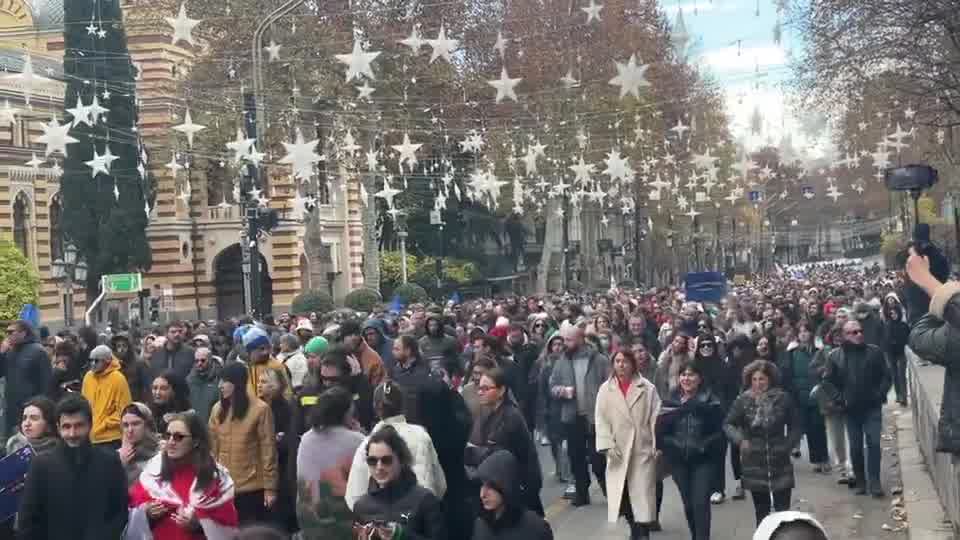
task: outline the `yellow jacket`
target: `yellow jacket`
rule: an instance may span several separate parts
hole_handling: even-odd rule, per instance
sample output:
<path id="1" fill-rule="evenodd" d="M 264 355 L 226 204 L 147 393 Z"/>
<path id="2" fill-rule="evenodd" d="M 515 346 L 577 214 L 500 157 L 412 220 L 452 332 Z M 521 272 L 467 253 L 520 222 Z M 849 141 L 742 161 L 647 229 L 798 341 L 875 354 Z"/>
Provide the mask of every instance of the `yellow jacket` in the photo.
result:
<path id="1" fill-rule="evenodd" d="M 208 427 L 211 438 L 211 451 L 214 458 L 227 469 L 234 482 L 237 494 L 260 490 L 276 493 L 278 489 L 278 458 L 272 409 L 262 401 L 256 398 L 251 398 L 249 408 L 245 417 L 239 421 L 232 418 L 232 411 L 228 411 L 226 419 L 222 424 L 219 420 L 222 403 L 218 401 L 211 410 Z"/>
<path id="2" fill-rule="evenodd" d="M 114 357 L 105 370 L 99 373 L 88 371 L 84 377 L 82 385 L 82 394 L 90 403 L 93 413 L 93 423 L 91 433 L 91 442 L 95 444 L 118 441 L 122 438 L 121 421 L 121 414 L 123 410 L 132 400 L 126 377 L 122 373 L 119 360 Z"/>

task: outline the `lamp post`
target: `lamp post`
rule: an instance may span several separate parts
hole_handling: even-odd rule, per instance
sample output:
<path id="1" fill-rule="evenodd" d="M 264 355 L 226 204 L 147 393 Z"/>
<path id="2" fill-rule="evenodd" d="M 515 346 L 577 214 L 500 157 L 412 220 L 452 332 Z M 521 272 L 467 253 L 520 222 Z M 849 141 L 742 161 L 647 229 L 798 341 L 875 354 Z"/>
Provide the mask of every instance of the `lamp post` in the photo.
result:
<path id="1" fill-rule="evenodd" d="M 408 237 L 408 233 L 406 221 L 406 213 L 402 211 L 395 212 L 394 224 L 397 229 L 397 235 L 400 241 L 401 265 L 402 283 L 408 283 L 408 272 L 406 255 L 406 240 Z"/>
<path id="2" fill-rule="evenodd" d="M 64 301 L 64 324 L 69 327 L 74 324 L 74 304 L 73 295 L 74 283 L 85 283 L 88 275 L 88 267 L 85 261 L 78 261 L 78 250 L 74 244 L 70 243 L 64 249 L 63 258 L 56 259 L 52 264 L 53 279 L 63 282 L 65 290 Z"/>

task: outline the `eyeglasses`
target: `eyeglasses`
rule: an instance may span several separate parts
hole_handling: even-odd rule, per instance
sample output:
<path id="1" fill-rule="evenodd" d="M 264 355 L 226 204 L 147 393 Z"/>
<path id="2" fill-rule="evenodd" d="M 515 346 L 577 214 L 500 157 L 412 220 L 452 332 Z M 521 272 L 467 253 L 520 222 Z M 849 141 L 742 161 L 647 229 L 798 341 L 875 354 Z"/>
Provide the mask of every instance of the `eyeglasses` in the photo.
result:
<path id="1" fill-rule="evenodd" d="M 702 344 L 701 346 L 700 344 L 700 349 L 713 349 L 715 345 L 711 344 Z"/>
<path id="2" fill-rule="evenodd" d="M 182 433 L 174 433 L 166 432 L 162 434 L 163 440 L 171 440 L 176 443 L 179 443 L 186 439 L 190 437 L 190 435 Z"/>
<path id="3" fill-rule="evenodd" d="M 393 466 L 394 460 L 394 455 L 386 455 L 384 456 L 369 456 L 366 458 L 366 462 L 369 467 L 375 467 L 379 463 L 387 467 Z"/>

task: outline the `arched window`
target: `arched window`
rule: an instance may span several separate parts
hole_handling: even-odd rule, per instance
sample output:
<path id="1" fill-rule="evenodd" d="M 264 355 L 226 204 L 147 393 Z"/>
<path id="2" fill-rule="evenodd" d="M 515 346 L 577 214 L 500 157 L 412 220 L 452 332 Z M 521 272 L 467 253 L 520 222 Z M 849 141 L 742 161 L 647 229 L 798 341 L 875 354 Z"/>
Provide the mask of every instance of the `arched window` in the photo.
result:
<path id="1" fill-rule="evenodd" d="M 51 262 L 62 258 L 64 250 L 64 243 L 62 235 L 62 207 L 60 194 L 58 193 L 52 199 L 49 208 L 50 252 Z"/>
<path id="2" fill-rule="evenodd" d="M 15 244 L 26 257 L 30 258 L 29 241 L 29 232 L 30 228 L 29 223 L 30 214 L 29 201 L 26 195 L 21 191 L 16 198 L 13 207 L 13 238 Z"/>

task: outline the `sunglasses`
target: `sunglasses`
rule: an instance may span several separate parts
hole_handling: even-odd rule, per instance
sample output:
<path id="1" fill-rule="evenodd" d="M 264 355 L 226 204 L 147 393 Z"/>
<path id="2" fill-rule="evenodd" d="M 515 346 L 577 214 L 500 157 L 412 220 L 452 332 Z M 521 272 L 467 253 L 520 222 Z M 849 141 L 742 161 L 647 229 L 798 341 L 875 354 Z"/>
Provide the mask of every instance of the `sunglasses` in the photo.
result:
<path id="1" fill-rule="evenodd" d="M 387 467 L 393 466 L 394 460 L 394 455 L 378 456 L 369 456 L 366 458 L 366 462 L 369 467 L 375 467 L 379 463 Z"/>
<path id="2" fill-rule="evenodd" d="M 179 443 L 191 436 L 181 433 L 172 433 L 166 432 L 162 434 L 163 440 L 171 440 L 176 443 Z"/>

